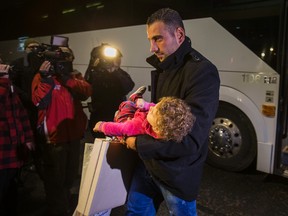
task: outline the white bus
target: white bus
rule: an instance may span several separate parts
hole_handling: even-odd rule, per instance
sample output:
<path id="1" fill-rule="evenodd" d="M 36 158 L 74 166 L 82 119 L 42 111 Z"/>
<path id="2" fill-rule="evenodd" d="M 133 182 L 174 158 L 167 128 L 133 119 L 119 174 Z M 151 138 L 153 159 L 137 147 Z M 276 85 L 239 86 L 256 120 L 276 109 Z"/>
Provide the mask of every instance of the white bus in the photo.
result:
<path id="1" fill-rule="evenodd" d="M 203 18 L 198 10 L 198 17 L 184 20 L 186 34 L 191 38 L 193 47 L 200 52 L 216 65 L 219 71 L 221 80 L 219 109 L 210 131 L 209 140 L 209 150 L 207 162 L 212 165 L 230 171 L 241 171 L 254 165 L 257 170 L 264 172 L 288 177 L 288 151 L 286 146 L 288 98 L 287 91 L 288 84 L 287 55 L 288 50 L 287 19 L 287 0 L 259 1 L 236 1 L 218 4 L 214 0 L 214 10 L 206 10 Z M 92 48 L 106 42 L 120 49 L 123 54 L 122 63 L 122 68 L 130 74 L 135 83 L 135 89 L 142 85 L 150 86 L 150 72 L 152 68 L 144 61 L 149 55 L 149 44 L 146 35 L 146 27 L 144 23 L 137 25 L 85 31 L 63 34 L 58 34 L 69 38 L 69 45 L 75 53 L 74 67 L 85 74 L 88 65 Z M 15 40 L 0 41 L 0 57 L 8 63 L 21 55 L 21 44 L 23 44 L 23 37 Z M 50 43 L 50 36 L 33 37 L 44 43 Z M 146 100 L 150 100 L 149 92 L 144 95 Z M 204 3 L 201 7 L 205 8 Z"/>

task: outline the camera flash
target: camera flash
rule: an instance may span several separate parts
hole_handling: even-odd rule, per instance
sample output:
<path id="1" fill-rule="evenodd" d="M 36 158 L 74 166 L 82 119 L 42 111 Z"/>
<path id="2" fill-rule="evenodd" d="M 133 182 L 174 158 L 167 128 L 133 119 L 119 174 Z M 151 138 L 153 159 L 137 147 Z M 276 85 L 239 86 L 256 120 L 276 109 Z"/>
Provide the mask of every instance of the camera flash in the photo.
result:
<path id="1" fill-rule="evenodd" d="M 117 53 L 117 50 L 115 48 L 111 47 L 105 47 L 104 51 L 104 55 L 107 57 L 114 58 L 112 57 L 116 57 Z"/>

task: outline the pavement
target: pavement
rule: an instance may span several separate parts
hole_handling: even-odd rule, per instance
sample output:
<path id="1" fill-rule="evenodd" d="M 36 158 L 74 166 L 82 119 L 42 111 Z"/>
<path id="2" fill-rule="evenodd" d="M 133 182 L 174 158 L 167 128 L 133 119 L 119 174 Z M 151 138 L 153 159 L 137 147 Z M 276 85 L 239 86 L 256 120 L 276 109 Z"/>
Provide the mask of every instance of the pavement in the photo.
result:
<path id="1" fill-rule="evenodd" d="M 227 172 L 205 164 L 197 204 L 198 216 L 284 216 L 288 216 L 288 178 L 268 174 L 252 170 L 247 170 L 243 172 Z M 22 170 L 21 174 L 18 199 L 18 216 L 43 216 L 45 212 L 45 193 L 43 183 L 35 170 L 33 163 L 26 165 Z M 78 192 L 81 179 L 81 169 L 80 167 L 79 176 L 72 191 L 73 194 L 71 202 L 75 209 L 78 202 Z M 123 216 L 125 211 L 125 206 L 120 206 L 112 210 L 111 216 Z M 169 214 L 164 202 L 163 202 L 156 216 L 168 216 Z"/>
<path id="2" fill-rule="evenodd" d="M 205 164 L 203 177 L 199 193 L 199 197 L 197 201 L 198 216 L 284 216 L 288 216 L 288 179 L 255 171 L 251 171 L 239 173 L 226 172 Z M 21 176 L 22 181 L 22 185 L 19 189 L 19 195 L 18 216 L 42 216 L 45 212 L 45 196 L 43 184 L 36 172 L 26 167 Z M 125 211 L 125 206 L 121 206 L 112 210 L 111 216 L 123 216 Z M 164 202 L 163 202 L 156 216 L 168 216 L 169 214 Z M 74 203 L 76 208 L 78 198 L 78 194 L 74 193 Z"/>

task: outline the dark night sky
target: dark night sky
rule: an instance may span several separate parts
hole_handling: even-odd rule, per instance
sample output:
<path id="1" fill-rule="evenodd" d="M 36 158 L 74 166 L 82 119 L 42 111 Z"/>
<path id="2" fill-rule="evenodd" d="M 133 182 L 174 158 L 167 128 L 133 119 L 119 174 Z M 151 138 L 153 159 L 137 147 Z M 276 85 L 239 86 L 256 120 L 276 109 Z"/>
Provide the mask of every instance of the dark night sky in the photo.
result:
<path id="1" fill-rule="evenodd" d="M 37 36 L 53 34 L 66 33 L 78 31 L 90 30 L 131 25 L 142 24 L 146 22 L 147 16 L 156 10 L 162 7 L 170 7 L 179 10 L 189 1 L 182 0 L 178 0 L 176 5 L 176 0 L 159 0 L 155 1 L 149 0 L 52 0 L 48 1 L 30 0 L 2 0 L 0 8 L 0 25 L 5 27 L 5 31 L 1 31 L 0 40 L 15 39 L 20 36 L 27 35 L 32 37 Z M 63 9 L 69 9 L 74 7 L 77 11 L 64 15 L 62 13 Z M 94 3 L 98 3 L 97 7 L 86 8 L 85 5 Z M 46 19 L 40 18 L 44 15 L 49 15 Z"/>

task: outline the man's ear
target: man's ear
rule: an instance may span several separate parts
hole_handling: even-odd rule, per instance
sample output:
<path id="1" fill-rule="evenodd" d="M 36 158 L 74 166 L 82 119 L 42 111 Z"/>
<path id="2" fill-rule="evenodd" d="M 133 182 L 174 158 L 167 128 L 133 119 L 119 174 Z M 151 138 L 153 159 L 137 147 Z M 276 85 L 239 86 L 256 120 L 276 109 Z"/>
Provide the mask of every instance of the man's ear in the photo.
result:
<path id="1" fill-rule="evenodd" d="M 182 44 L 182 43 L 185 39 L 185 30 L 183 28 L 179 27 L 176 29 L 176 38 L 178 43 L 181 44 Z"/>

